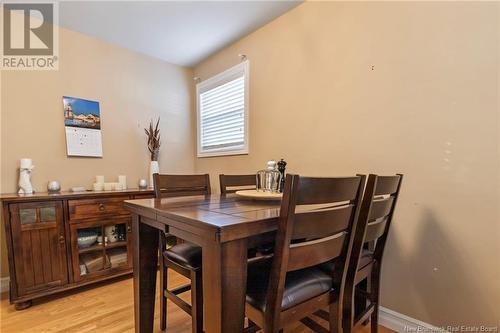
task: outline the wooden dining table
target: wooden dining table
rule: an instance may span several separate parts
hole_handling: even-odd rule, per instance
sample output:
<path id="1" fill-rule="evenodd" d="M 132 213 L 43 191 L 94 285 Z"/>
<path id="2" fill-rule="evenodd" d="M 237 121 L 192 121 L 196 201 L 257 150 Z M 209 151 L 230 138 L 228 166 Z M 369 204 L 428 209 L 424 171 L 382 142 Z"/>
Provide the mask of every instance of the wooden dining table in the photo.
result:
<path id="1" fill-rule="evenodd" d="M 241 198 L 234 194 L 222 195 L 213 194 L 204 196 L 193 196 L 158 199 L 125 200 L 125 207 L 133 213 L 134 243 L 134 295 L 135 331 L 142 333 L 153 332 L 158 252 L 159 230 L 177 237 L 185 241 L 199 245 L 202 249 L 202 265 L 204 304 L 204 333 L 230 333 L 241 332 L 244 326 L 246 281 L 247 277 L 247 250 L 274 239 L 279 213 L 280 201 L 259 201 Z"/>

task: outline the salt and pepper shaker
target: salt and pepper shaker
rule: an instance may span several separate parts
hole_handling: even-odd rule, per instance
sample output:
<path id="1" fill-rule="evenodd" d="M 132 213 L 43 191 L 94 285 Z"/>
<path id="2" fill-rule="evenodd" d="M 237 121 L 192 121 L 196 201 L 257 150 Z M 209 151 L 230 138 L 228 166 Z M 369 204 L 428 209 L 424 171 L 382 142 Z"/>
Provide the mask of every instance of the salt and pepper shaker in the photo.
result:
<path id="1" fill-rule="evenodd" d="M 267 162 L 267 168 L 262 170 L 258 171 L 256 175 L 257 187 L 257 191 L 272 192 L 279 192 L 280 178 L 280 174 L 276 168 L 276 161 L 271 160 Z"/>
<path id="2" fill-rule="evenodd" d="M 278 171 L 281 173 L 279 188 L 279 192 L 283 192 L 285 183 L 285 171 L 287 163 L 284 159 L 282 159 L 277 163 L 278 167 Z"/>

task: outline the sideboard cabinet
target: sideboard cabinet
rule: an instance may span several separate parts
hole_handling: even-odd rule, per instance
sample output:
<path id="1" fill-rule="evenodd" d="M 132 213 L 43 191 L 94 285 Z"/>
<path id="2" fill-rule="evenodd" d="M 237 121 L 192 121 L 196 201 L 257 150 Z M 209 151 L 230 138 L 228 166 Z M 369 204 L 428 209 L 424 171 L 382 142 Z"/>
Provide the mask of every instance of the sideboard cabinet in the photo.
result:
<path id="1" fill-rule="evenodd" d="M 28 195 L 0 195 L 3 207 L 3 217 L 6 233 L 9 263 L 10 285 L 10 301 L 19 310 L 30 306 L 33 299 L 132 273 L 132 241 L 133 237 L 130 213 L 123 206 L 123 201 L 130 199 L 153 198 L 153 190 L 125 190 L 127 191 L 83 192 L 78 193 L 64 192 L 55 194 L 39 193 Z"/>

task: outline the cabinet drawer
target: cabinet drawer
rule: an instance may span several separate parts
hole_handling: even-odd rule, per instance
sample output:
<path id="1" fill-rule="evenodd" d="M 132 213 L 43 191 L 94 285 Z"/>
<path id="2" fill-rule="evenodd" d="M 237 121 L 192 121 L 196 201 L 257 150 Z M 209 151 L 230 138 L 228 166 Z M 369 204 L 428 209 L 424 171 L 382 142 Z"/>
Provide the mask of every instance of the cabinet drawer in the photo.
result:
<path id="1" fill-rule="evenodd" d="M 122 197 L 91 199 L 68 200 L 69 214 L 69 220 L 78 220 L 93 219 L 103 217 L 123 216 L 130 215 L 129 211 L 126 210 L 123 205 L 123 201 L 129 199 L 127 195 Z"/>

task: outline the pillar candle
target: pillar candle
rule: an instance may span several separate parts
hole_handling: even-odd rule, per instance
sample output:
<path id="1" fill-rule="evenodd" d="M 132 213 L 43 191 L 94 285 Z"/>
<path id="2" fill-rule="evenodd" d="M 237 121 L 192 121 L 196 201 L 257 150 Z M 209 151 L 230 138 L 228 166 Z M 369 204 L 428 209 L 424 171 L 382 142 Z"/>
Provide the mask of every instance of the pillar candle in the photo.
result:
<path id="1" fill-rule="evenodd" d="M 118 181 L 121 185 L 122 189 L 123 190 L 127 189 L 126 176 L 124 175 L 119 175 L 118 177 Z"/>

